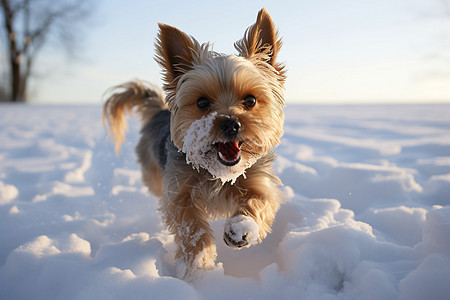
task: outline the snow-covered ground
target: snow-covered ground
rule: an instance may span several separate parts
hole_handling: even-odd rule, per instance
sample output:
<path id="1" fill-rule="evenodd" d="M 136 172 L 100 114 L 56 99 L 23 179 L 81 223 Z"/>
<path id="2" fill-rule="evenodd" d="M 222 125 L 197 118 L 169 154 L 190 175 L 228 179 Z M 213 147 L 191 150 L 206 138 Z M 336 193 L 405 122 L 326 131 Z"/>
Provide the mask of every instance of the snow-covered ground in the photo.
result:
<path id="1" fill-rule="evenodd" d="M 138 124 L 134 120 L 121 156 L 117 157 L 102 125 L 99 106 L 65 107 L 1 105 L 0 110 L 0 299 L 314 299 L 450 299 L 450 105 L 350 106 L 287 106 L 286 111 L 286 133 L 278 150 L 277 171 L 284 183 L 289 199 L 279 210 L 272 234 L 261 244 L 234 252 L 222 242 L 223 221 L 214 222 L 213 227 L 217 233 L 218 268 L 189 284 L 174 277 L 174 243 L 162 226 L 156 210 L 157 199 L 149 194 L 142 185 L 134 151 L 138 136 Z"/>

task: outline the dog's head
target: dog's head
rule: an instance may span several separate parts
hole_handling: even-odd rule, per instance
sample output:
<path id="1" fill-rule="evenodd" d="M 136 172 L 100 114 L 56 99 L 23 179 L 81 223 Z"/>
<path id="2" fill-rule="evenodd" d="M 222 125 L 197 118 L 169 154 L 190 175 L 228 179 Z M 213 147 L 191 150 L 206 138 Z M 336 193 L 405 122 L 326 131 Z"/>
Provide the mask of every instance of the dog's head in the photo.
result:
<path id="1" fill-rule="evenodd" d="M 171 115 L 171 136 L 176 147 L 186 153 L 188 161 L 196 168 L 204 168 L 217 177 L 222 177 L 226 173 L 235 173 L 230 177 L 225 176 L 225 181 L 235 179 L 237 175 L 241 174 L 259 158 L 279 143 L 283 131 L 282 127 L 284 118 L 282 108 L 284 104 L 283 94 L 285 77 L 284 67 L 275 60 L 282 44 L 273 23 L 266 9 L 262 9 L 258 14 L 256 23 L 247 29 L 242 40 L 234 43 L 239 55 L 222 55 L 209 50 L 210 44 L 201 44 L 176 28 L 159 23 L 160 29 L 156 45 L 157 54 L 156 59 L 163 69 L 164 88 L 167 93 L 167 101 Z"/>

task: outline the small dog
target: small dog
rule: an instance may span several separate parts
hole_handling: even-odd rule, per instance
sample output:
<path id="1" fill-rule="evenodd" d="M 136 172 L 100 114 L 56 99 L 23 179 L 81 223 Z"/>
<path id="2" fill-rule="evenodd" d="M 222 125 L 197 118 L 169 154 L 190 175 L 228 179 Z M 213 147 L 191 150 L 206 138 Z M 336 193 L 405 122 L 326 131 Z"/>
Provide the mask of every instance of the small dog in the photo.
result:
<path id="1" fill-rule="evenodd" d="M 274 147 L 278 145 L 283 132 L 284 83 L 286 78 L 284 66 L 276 61 L 282 42 L 267 11 L 264 7 L 258 14 L 256 23 L 247 29 L 242 40 L 234 43 L 239 55 L 224 55 L 211 51 L 209 43 L 201 44 L 178 29 L 164 24 L 159 24 L 159 32 L 156 42 L 156 60 L 162 68 L 166 99 L 158 89 L 140 81 L 130 82 L 117 87 L 118 91 L 105 102 L 103 113 L 119 153 L 126 128 L 125 112 L 131 114 L 135 108 L 142 120 L 141 138 L 136 148 L 144 183 L 154 195 L 161 197 L 159 207 L 164 222 L 175 239 L 178 275 L 183 278 L 191 278 L 198 269 L 211 269 L 215 267 L 216 250 L 209 220 L 226 217 L 223 239 L 232 248 L 248 247 L 259 242 L 267 236 L 283 197 L 280 187 L 281 182 L 274 172 L 272 166 L 275 158 Z"/>

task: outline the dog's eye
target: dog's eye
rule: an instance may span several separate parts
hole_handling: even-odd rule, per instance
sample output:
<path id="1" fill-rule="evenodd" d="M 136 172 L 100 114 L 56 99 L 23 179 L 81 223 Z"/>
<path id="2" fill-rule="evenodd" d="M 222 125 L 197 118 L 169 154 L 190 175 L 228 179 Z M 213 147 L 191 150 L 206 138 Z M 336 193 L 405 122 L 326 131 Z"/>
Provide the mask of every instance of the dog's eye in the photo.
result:
<path id="1" fill-rule="evenodd" d="M 256 102 L 256 98 L 252 95 L 247 95 L 249 96 L 246 96 L 243 103 L 245 107 L 245 108 L 249 109 L 255 106 Z"/>
<path id="2" fill-rule="evenodd" d="M 209 107 L 210 106 L 210 102 L 207 98 L 203 97 L 197 100 L 197 106 L 201 109 L 205 109 Z"/>

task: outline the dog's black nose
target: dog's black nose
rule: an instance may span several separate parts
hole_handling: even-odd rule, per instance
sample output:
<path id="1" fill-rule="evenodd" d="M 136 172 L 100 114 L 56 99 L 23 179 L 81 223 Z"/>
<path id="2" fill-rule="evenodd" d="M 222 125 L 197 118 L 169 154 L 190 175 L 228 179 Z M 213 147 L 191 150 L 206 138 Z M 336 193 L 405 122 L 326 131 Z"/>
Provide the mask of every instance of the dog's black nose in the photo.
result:
<path id="1" fill-rule="evenodd" d="M 241 126 L 239 122 L 236 120 L 229 118 L 228 118 L 221 121 L 220 126 L 221 129 L 225 136 L 229 138 L 234 138 L 237 136 L 240 126 Z"/>

